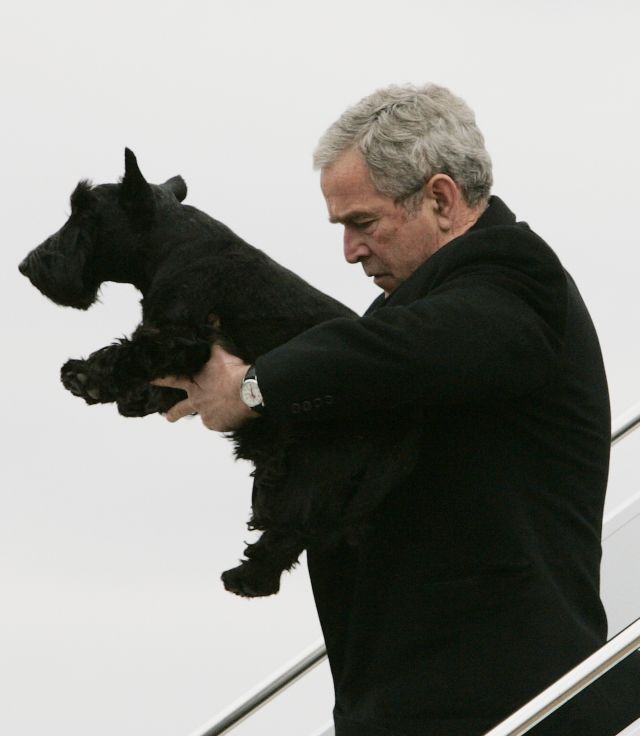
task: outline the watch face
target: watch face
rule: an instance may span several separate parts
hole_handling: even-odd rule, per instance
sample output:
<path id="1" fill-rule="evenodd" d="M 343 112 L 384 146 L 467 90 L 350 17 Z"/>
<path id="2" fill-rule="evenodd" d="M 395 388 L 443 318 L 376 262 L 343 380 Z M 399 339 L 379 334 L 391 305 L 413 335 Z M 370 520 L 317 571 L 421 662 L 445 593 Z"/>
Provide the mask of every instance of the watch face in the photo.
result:
<path id="1" fill-rule="evenodd" d="M 262 404 L 263 399 L 260 390 L 259 391 L 257 380 L 253 379 L 247 379 L 243 382 L 242 387 L 241 396 L 243 401 L 250 407 L 254 407 Z"/>

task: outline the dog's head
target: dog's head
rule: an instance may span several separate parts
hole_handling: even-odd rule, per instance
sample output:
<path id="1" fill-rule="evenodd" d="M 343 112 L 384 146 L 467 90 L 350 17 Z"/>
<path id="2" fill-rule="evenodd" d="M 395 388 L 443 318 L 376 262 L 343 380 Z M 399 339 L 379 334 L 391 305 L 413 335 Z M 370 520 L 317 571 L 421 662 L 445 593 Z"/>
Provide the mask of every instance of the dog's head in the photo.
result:
<path id="1" fill-rule="evenodd" d="M 186 196 L 187 190 L 184 180 L 177 175 L 160 185 L 149 184 L 142 175 L 133 152 L 125 148 L 125 173 L 121 183 L 93 186 L 86 180 L 79 183 L 70 197 L 71 215 L 62 228 L 29 253 L 18 268 L 46 296 L 60 305 L 86 309 L 94 303 L 101 283 L 108 280 L 132 283 L 140 288 L 145 279 L 144 270 L 148 261 L 148 234 L 153 230 L 159 214 L 169 208 L 175 209 Z"/>

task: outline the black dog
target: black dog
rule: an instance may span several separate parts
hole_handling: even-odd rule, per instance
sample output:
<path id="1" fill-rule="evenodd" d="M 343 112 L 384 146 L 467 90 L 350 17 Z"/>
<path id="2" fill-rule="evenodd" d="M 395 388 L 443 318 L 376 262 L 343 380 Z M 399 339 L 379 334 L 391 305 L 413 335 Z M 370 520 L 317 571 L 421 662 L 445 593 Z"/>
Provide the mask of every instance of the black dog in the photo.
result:
<path id="1" fill-rule="evenodd" d="M 59 304 L 87 310 L 95 301 L 102 281 L 130 282 L 142 292 L 143 320 L 131 337 L 98 350 L 84 360 L 69 360 L 60 371 L 64 386 L 89 404 L 115 402 L 123 416 L 139 416 L 166 411 L 186 395 L 182 391 L 149 385 L 150 380 L 167 375 L 194 377 L 208 360 L 212 343 L 218 341 L 249 364 L 262 354 L 326 319 L 355 317 L 349 309 L 320 292 L 236 236 L 230 229 L 197 209 L 181 204 L 188 190 L 179 175 L 160 185 L 149 185 L 142 175 L 132 152 L 125 149 L 125 175 L 121 183 L 93 186 L 87 181 L 80 182 L 71 196 L 71 216 L 62 228 L 33 250 L 18 268 L 46 296 Z M 327 422 L 276 423 L 269 417 L 268 408 L 264 415 L 231 434 L 237 457 L 251 460 L 255 465 L 251 528 L 265 531 L 256 543 L 247 547 L 245 561 L 222 576 L 226 589 L 246 597 L 268 595 L 279 591 L 281 571 L 292 568 L 304 548 L 310 545 L 332 545 L 343 539 L 356 543 L 366 527 L 366 518 L 387 494 L 412 468 L 418 440 L 412 411 Z"/>

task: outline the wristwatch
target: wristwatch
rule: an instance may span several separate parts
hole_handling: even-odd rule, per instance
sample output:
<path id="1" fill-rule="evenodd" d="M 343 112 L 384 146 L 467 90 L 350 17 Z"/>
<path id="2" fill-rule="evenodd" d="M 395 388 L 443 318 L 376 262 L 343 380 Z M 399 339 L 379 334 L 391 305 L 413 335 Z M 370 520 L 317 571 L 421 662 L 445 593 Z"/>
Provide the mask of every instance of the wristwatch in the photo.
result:
<path id="1" fill-rule="evenodd" d="M 241 385 L 240 394 L 241 398 L 244 403 L 255 411 L 260 412 L 264 410 L 264 403 L 262 395 L 258 385 L 256 374 L 255 365 L 249 367 Z"/>

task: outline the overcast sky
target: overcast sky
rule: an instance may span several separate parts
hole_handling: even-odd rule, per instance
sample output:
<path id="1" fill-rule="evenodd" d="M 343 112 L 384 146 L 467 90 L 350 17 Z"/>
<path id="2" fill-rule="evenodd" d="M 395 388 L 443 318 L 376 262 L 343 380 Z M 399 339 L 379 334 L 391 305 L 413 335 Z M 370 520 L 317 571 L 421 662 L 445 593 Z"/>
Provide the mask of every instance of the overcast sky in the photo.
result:
<path id="1" fill-rule="evenodd" d="M 67 357 L 80 357 L 132 330 L 139 319 L 138 295 L 128 286 L 106 285 L 100 302 L 85 314 L 54 306 L 32 288 L 16 269 L 23 255 L 65 222 L 70 192 L 80 178 L 114 182 L 123 172 L 123 148 L 132 147 L 147 178 L 158 183 L 180 172 L 189 186 L 188 202 L 202 208 L 320 288 L 362 312 L 377 293 L 358 268 L 343 263 L 340 227 L 329 225 L 310 157 L 317 138 L 347 105 L 385 84 L 437 82 L 451 88 L 474 108 L 494 162 L 495 191 L 552 246 L 577 281 L 599 331 L 609 377 L 614 415 L 640 400 L 638 180 L 640 166 L 639 7 L 633 0 L 434 2 L 425 1 L 219 2 L 214 0 L 20 1 L 0 9 L 0 60 L 2 72 L 2 269 L 5 400 L 0 510 L 0 652 L 0 732 L 28 736 L 38 733 L 183 736 L 320 635 L 304 565 L 286 577 L 281 595 L 264 601 L 244 601 L 223 592 L 218 573 L 235 563 L 242 550 L 250 498 L 248 466 L 233 463 L 229 444 L 193 420 L 171 426 L 158 417 L 126 421 L 111 407 L 88 407 L 61 389 L 57 372 Z M 318 673 L 314 692 L 297 698 L 297 715 L 311 732 L 330 714 L 327 671 Z M 637 475 L 617 469 L 609 504 L 638 489 Z M 279 736 L 305 733 L 294 721 L 278 729 Z M 248 726 L 238 734 L 264 733 L 264 727 Z M 639 445 L 627 448 L 627 469 Z"/>

